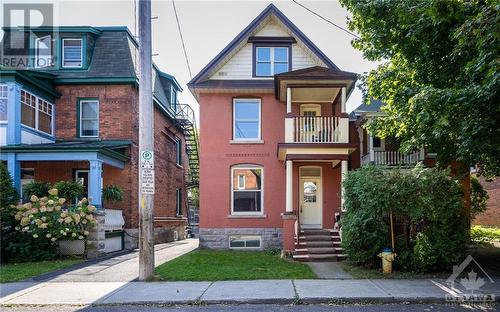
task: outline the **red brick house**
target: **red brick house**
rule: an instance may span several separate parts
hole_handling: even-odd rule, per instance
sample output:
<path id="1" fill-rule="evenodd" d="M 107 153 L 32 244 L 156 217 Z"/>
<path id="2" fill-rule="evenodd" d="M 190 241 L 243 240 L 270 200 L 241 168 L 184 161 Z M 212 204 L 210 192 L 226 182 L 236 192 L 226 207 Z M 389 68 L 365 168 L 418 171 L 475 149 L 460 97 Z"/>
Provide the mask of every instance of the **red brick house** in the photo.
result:
<path id="1" fill-rule="evenodd" d="M 22 185 L 33 180 L 52 182 L 63 180 L 77 180 L 84 184 L 86 195 L 90 197 L 96 206 L 106 212 L 106 226 L 108 230 L 105 249 L 110 251 L 122 248 L 133 248 L 137 247 L 138 231 L 138 84 L 137 64 L 138 54 L 137 43 L 126 27 L 43 27 L 35 29 L 20 28 L 5 28 L 5 35 L 2 41 L 2 58 L 15 57 L 22 62 L 1 68 L 0 136 L 1 158 L 7 165 L 18 190 L 22 192 Z M 192 170 L 197 163 L 197 149 L 187 147 L 197 146 L 192 119 L 188 118 L 189 107 L 178 104 L 177 95 L 182 89 L 174 77 L 153 66 L 155 168 L 156 190 L 154 206 L 155 242 L 161 242 L 184 238 L 187 220 L 186 187 L 197 183 L 196 170 Z M 102 202 L 101 189 L 108 185 L 117 185 L 125 192 L 123 201 L 116 203 Z M 25 47 L 19 52 L 11 47 L 20 45 Z M 124 235 L 115 233 L 110 230 L 121 230 L 123 225 Z"/>
<path id="2" fill-rule="evenodd" d="M 342 210 L 342 174 L 348 170 L 349 155 L 356 149 L 357 143 L 352 141 L 346 102 L 354 87 L 357 76 L 353 73 L 342 71 L 321 51 L 284 14 L 271 4 L 225 47 L 188 85 L 200 104 L 200 246 L 217 249 L 256 249 L 281 248 L 302 260 L 329 259 L 343 257 L 335 220 Z"/>

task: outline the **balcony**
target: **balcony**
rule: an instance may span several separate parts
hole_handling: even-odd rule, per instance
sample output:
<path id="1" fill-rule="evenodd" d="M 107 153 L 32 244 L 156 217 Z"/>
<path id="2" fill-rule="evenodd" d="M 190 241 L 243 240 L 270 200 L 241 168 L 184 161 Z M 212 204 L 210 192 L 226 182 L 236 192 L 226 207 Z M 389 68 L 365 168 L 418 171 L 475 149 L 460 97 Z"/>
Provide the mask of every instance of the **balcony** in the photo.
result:
<path id="1" fill-rule="evenodd" d="M 303 117 L 287 117 L 285 123 L 285 143 L 348 143 L 349 131 L 349 122 L 348 118 L 338 117 L 333 116 L 315 117 L 301 116 Z"/>
<path id="2" fill-rule="evenodd" d="M 406 154 L 404 154 L 398 151 L 370 151 L 372 152 L 366 155 L 361 158 L 361 164 L 364 165 L 372 163 L 376 165 L 391 166 L 412 166 L 425 159 L 424 158 L 423 151 L 416 151 Z"/>

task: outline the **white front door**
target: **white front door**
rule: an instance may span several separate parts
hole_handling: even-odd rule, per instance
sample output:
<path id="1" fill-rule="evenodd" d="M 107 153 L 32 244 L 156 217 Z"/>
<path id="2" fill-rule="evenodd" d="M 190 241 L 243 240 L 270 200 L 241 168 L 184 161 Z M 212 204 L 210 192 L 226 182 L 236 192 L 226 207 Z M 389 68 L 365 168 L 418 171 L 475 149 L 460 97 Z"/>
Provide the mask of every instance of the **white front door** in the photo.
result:
<path id="1" fill-rule="evenodd" d="M 302 228 L 307 229 L 315 229 L 322 228 L 322 203 L 321 182 L 321 178 L 315 177 L 302 177 L 300 180 L 301 205 L 300 208 L 300 223 Z"/>

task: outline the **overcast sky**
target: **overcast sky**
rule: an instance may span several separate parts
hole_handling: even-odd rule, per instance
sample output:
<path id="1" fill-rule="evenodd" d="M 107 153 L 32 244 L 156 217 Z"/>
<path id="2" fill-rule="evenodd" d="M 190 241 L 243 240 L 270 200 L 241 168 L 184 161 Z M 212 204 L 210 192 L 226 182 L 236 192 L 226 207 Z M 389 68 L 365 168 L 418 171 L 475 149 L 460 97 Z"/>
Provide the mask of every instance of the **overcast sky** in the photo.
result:
<path id="1" fill-rule="evenodd" d="M 375 67 L 375 63 L 364 60 L 361 53 L 354 49 L 350 43 L 352 36 L 336 28 L 289 0 L 279 1 L 201 1 L 175 0 L 193 76 L 194 76 L 270 3 L 272 2 L 294 23 L 339 67 L 343 70 L 359 73 L 365 72 Z M 152 59 L 162 70 L 175 76 L 185 90 L 179 97 L 180 101 L 197 107 L 196 101 L 185 85 L 190 80 L 175 19 L 171 0 L 159 0 L 152 3 L 152 15 L 159 17 L 152 23 L 153 52 L 159 54 Z M 58 13 L 55 21 L 61 25 L 110 26 L 127 26 L 134 33 L 134 0 L 116 1 L 55 1 Z M 346 28 L 348 12 L 336 1 L 316 1 L 298 0 L 326 18 Z M 361 92 L 356 89 L 348 100 L 347 108 L 350 112 L 361 103 Z"/>

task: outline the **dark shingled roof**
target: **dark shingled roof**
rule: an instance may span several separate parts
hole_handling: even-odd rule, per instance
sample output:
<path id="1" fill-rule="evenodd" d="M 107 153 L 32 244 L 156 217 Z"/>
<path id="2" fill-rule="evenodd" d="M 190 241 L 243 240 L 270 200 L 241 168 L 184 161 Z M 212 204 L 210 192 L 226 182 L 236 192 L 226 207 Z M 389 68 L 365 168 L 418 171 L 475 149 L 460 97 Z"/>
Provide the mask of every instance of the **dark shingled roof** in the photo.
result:
<path id="1" fill-rule="evenodd" d="M 380 112 L 383 105 L 383 102 L 379 100 L 373 99 L 371 99 L 370 104 L 363 103 L 354 110 L 354 112 L 358 114 L 368 112 Z"/>

